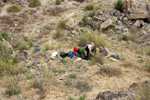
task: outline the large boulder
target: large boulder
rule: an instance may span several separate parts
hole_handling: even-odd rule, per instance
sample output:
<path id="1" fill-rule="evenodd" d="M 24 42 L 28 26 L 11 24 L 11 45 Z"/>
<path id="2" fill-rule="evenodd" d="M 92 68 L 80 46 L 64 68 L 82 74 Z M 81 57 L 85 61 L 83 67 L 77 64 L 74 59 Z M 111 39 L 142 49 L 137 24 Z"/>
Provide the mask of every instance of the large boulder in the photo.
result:
<path id="1" fill-rule="evenodd" d="M 114 23 L 110 18 L 108 19 L 100 25 L 100 30 L 102 31 L 106 31 L 104 30 L 110 29 L 115 27 Z"/>
<path id="2" fill-rule="evenodd" d="M 150 17 L 150 4 L 142 2 L 140 2 L 136 0 L 137 1 L 133 0 L 125 0 L 124 3 L 124 5 L 123 6 L 125 15 L 130 19 L 136 20 L 139 19 L 149 19 Z"/>

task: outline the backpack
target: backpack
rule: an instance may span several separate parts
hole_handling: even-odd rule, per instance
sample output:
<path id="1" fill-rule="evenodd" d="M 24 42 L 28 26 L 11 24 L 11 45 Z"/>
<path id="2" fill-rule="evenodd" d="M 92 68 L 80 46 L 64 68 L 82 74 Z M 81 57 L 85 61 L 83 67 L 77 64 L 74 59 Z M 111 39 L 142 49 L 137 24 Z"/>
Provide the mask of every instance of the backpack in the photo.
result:
<path id="1" fill-rule="evenodd" d="M 40 49 L 38 45 L 34 46 L 36 52 L 40 51 Z"/>

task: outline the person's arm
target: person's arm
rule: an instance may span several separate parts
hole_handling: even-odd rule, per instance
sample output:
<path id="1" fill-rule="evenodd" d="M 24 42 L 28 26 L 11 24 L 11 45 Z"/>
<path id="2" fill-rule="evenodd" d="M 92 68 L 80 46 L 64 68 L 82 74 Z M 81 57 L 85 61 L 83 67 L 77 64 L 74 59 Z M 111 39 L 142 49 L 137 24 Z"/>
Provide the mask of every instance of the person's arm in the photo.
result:
<path id="1" fill-rule="evenodd" d="M 81 54 L 81 58 L 83 58 L 83 54 Z"/>
<path id="2" fill-rule="evenodd" d="M 90 53 L 93 57 L 94 55 L 94 53 L 90 51 Z"/>
<path id="3" fill-rule="evenodd" d="M 106 58 L 110 57 L 111 56 L 110 52 L 107 52 L 107 54 Z"/>

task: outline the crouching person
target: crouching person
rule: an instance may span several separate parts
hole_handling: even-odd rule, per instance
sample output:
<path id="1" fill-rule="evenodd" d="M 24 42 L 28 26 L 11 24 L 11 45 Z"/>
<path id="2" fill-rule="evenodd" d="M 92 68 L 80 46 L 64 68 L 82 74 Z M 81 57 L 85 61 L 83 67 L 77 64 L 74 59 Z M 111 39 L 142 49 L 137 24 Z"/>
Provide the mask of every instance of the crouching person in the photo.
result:
<path id="1" fill-rule="evenodd" d="M 85 56 L 85 49 L 84 51 L 82 47 L 78 47 L 76 46 L 75 45 L 74 50 L 75 55 L 83 59 Z"/>
<path id="2" fill-rule="evenodd" d="M 122 59 L 119 55 L 115 54 L 110 54 L 109 50 L 102 45 L 100 45 L 99 49 L 99 53 L 102 54 L 108 58 L 110 57 L 114 58 L 118 60 L 122 60 Z"/>

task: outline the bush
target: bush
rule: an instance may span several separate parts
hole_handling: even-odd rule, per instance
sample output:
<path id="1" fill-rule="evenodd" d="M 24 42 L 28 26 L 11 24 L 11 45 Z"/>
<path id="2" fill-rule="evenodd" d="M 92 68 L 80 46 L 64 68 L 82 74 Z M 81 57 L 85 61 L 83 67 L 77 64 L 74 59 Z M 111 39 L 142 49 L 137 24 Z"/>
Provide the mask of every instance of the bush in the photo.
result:
<path id="1" fill-rule="evenodd" d="M 13 4 L 7 8 L 7 12 L 12 12 L 13 13 L 22 11 L 21 10 L 21 6 L 19 5 Z"/>
<path id="2" fill-rule="evenodd" d="M 145 64 L 145 68 L 149 71 L 150 71 L 150 62 L 146 62 Z"/>
<path id="3" fill-rule="evenodd" d="M 150 48 L 149 46 L 146 50 L 146 53 L 149 57 L 150 55 Z"/>
<path id="4" fill-rule="evenodd" d="M 27 43 L 22 39 L 21 38 L 18 42 L 18 45 L 17 46 L 19 50 L 23 50 L 27 49 Z"/>
<path id="5" fill-rule="evenodd" d="M 84 47 L 86 44 L 92 42 L 90 41 L 94 41 L 96 45 L 97 46 L 102 45 L 106 46 L 106 44 L 104 36 L 103 37 L 100 33 L 99 35 L 97 31 L 85 30 L 84 30 L 82 34 L 80 34 L 78 38 L 79 38 L 79 41 L 77 43 L 78 46 Z"/>
<path id="6" fill-rule="evenodd" d="M 76 74 L 70 74 L 68 77 L 71 79 L 76 79 Z"/>
<path id="7" fill-rule="evenodd" d="M 66 21 L 64 20 L 59 20 L 58 24 L 57 25 L 57 29 L 65 29 L 66 27 Z"/>
<path id="8" fill-rule="evenodd" d="M 8 87 L 7 89 L 6 87 L 5 93 L 11 95 L 9 96 L 14 95 L 20 93 L 20 89 L 17 87 Z"/>
<path id="9" fill-rule="evenodd" d="M 8 87 L 5 89 L 5 93 L 9 95 L 10 96 L 17 94 L 21 93 L 20 92 L 20 88 L 18 87 L 17 80 L 13 80 L 15 79 L 11 80 L 10 79 L 10 83 L 8 83 Z"/>
<path id="10" fill-rule="evenodd" d="M 27 37 L 23 39 L 25 40 L 25 41 L 30 47 L 33 46 L 33 40 L 30 38 Z"/>
<path id="11" fill-rule="evenodd" d="M 1 32 L 1 34 L 0 34 L 4 39 L 8 41 L 9 40 L 8 33 L 6 32 Z"/>
<path id="12" fill-rule="evenodd" d="M 85 100 L 87 96 L 88 95 L 83 94 L 85 95 L 80 96 L 79 100 L 80 99 L 81 100 Z"/>
<path id="13" fill-rule="evenodd" d="M 115 68 L 107 66 L 105 67 L 101 67 L 99 72 L 97 73 L 108 75 L 109 77 L 114 76 L 120 75 L 121 74 L 121 70 L 119 68 Z"/>
<path id="14" fill-rule="evenodd" d="M 60 5 L 61 4 L 61 0 L 56 0 L 56 5 Z"/>
<path id="15" fill-rule="evenodd" d="M 103 64 L 104 62 L 104 56 L 99 54 L 96 54 L 95 56 L 91 58 L 91 63 L 93 64 L 100 63 L 98 64 Z"/>
<path id="16" fill-rule="evenodd" d="M 40 0 L 30 0 L 29 5 L 29 7 L 37 7 L 41 5 L 41 4 Z"/>
<path id="17" fill-rule="evenodd" d="M 74 98 L 70 97 L 69 96 L 69 100 L 76 100 Z"/>
<path id="18" fill-rule="evenodd" d="M 129 39 L 129 35 L 125 34 L 119 34 L 118 36 L 119 40 L 121 40 L 128 41 Z"/>
<path id="19" fill-rule="evenodd" d="M 118 1 L 114 3 L 114 8 L 120 11 L 121 12 L 123 12 L 123 1 L 122 0 L 118 0 Z"/>
<path id="20" fill-rule="evenodd" d="M 55 39 L 59 38 L 63 36 L 63 30 L 59 29 L 56 29 L 56 33 L 55 31 L 54 36 Z"/>
<path id="21" fill-rule="evenodd" d="M 81 92 L 86 91 L 87 91 L 91 90 L 91 86 L 86 82 L 81 81 L 77 82 L 76 88 L 80 90 Z"/>
<path id="22" fill-rule="evenodd" d="M 94 5 L 93 4 L 89 4 L 85 6 L 85 10 L 94 10 Z"/>
<path id="23" fill-rule="evenodd" d="M 91 24 L 93 20 L 92 19 L 88 19 L 88 16 L 84 16 L 82 19 L 82 21 L 80 23 L 81 26 L 86 26 Z M 93 14 L 95 13 L 91 13 L 89 14 Z"/>

